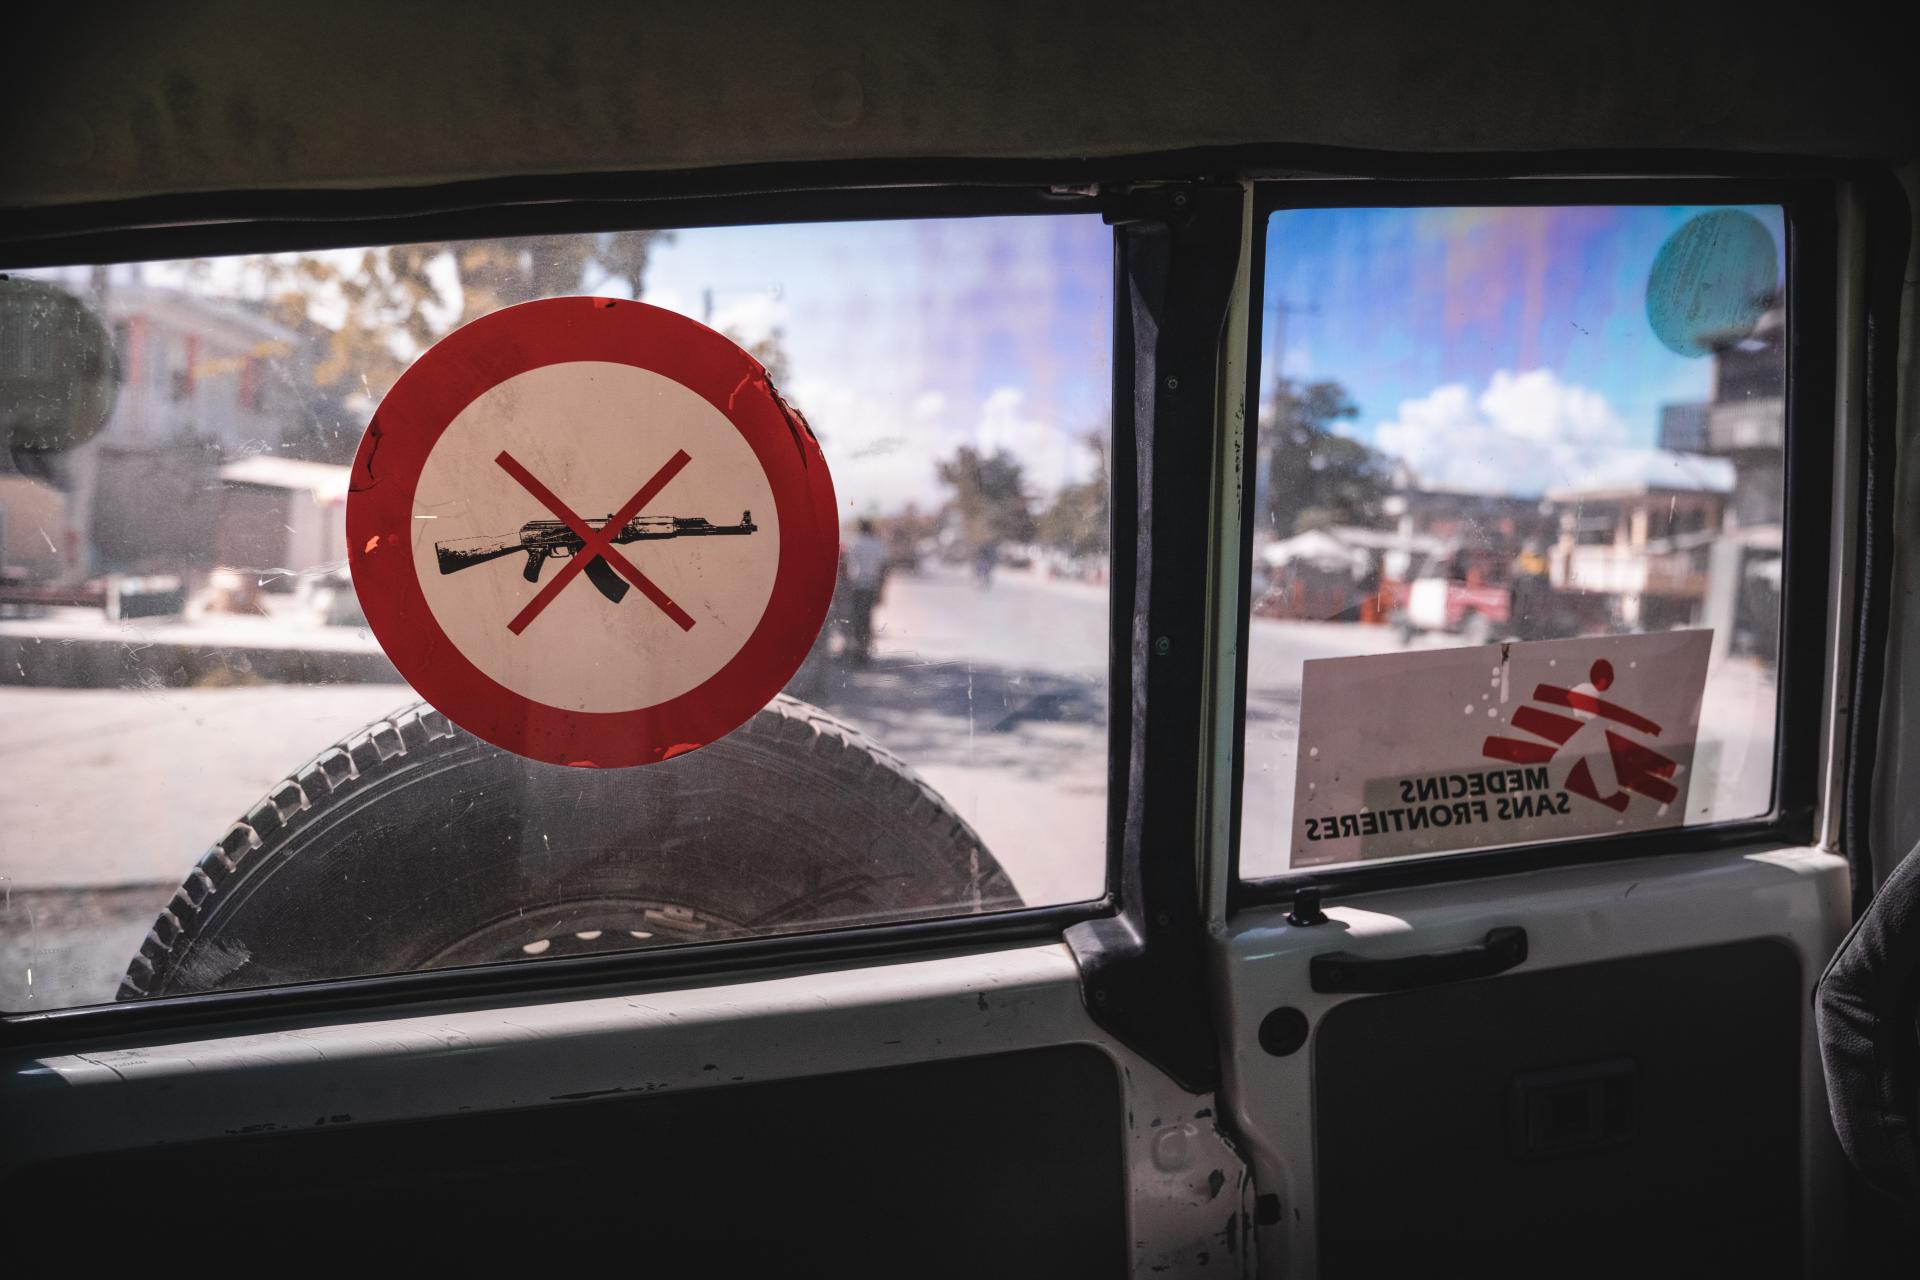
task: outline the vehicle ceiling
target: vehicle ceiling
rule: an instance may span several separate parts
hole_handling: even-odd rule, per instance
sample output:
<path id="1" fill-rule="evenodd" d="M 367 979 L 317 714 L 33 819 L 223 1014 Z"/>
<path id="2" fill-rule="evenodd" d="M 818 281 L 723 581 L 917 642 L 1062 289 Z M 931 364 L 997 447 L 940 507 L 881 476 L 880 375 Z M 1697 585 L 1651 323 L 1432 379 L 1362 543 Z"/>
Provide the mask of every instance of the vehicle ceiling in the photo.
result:
<path id="1" fill-rule="evenodd" d="M 1920 153 L 1920 86 L 1906 41 L 1869 35 L 1825 5 L 1775 14 L 1751 7 L 1666 2 L 1555 6 L 1506 1 L 1457 6 L 1224 2 L 898 4 L 896 0 L 837 0 L 830 4 L 443 3 L 396 5 L 359 0 L 284 6 L 222 1 L 183 6 L 41 6 L 0 84 L 0 207 L 89 203 L 165 193 L 433 184 L 520 174 L 679 170 L 788 161 L 1111 156 L 1238 144 L 1282 144 L 1395 152 L 1706 150 L 1899 161 Z"/>

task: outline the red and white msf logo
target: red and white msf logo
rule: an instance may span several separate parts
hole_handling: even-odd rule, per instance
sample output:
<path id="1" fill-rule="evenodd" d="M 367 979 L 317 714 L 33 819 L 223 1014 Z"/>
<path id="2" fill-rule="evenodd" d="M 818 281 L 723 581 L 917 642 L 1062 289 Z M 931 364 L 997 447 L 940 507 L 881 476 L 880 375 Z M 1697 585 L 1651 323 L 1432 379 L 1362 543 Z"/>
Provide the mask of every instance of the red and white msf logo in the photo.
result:
<path id="1" fill-rule="evenodd" d="M 1610 662 L 1600 658 L 1589 669 L 1589 683 L 1569 689 L 1542 683 L 1535 688 L 1532 701 L 1563 709 L 1557 711 L 1530 704 L 1519 707 L 1511 718 L 1510 727 L 1535 736 L 1530 739 L 1489 734 L 1483 745 L 1483 756 L 1515 764 L 1543 764 L 1555 757 L 1586 730 L 1596 726 L 1603 735 L 1614 786 L 1603 793 L 1584 751 L 1568 774 L 1564 789 L 1618 812 L 1626 812 L 1634 792 L 1664 806 L 1673 802 L 1679 793 L 1672 782 L 1678 762 L 1621 734 L 1614 725 L 1657 738 L 1662 726 L 1617 703 L 1600 697 L 1614 684 L 1615 672 Z"/>

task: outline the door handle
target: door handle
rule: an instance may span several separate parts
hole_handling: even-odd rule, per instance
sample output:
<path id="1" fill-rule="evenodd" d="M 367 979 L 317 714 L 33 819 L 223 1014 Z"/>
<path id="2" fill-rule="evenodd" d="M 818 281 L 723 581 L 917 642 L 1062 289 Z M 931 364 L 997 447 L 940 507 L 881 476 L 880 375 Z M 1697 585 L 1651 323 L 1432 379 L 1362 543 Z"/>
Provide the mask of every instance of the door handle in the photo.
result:
<path id="1" fill-rule="evenodd" d="M 1525 928 L 1512 926 L 1490 929 L 1482 943 L 1452 950 L 1399 957 L 1378 958 L 1337 951 L 1314 956 L 1309 963 L 1312 990 L 1323 993 L 1384 993 L 1496 975 L 1524 962 L 1529 952 Z"/>

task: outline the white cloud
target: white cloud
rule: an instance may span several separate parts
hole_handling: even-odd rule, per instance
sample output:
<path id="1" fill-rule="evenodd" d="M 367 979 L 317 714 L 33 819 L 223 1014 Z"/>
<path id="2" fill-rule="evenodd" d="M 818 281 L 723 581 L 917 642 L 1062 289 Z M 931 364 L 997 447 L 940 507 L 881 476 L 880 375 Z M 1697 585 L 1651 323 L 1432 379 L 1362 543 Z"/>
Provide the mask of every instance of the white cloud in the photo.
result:
<path id="1" fill-rule="evenodd" d="M 641 300 L 651 305 L 683 315 L 692 315 L 691 305 L 683 294 L 673 289 L 663 289 L 647 288 Z"/>
<path id="2" fill-rule="evenodd" d="M 1550 369 L 1537 369 L 1518 374 L 1502 370 L 1495 373 L 1486 391 L 1479 398 L 1479 408 L 1493 424 L 1508 434 L 1534 440 L 1616 444 L 1626 439 L 1626 428 L 1599 392 L 1562 383 Z"/>
<path id="3" fill-rule="evenodd" d="M 901 396 L 817 378 L 799 377 L 785 390 L 816 430 L 829 463 L 841 509 L 849 515 L 892 514 L 911 502 L 925 512 L 939 507 L 949 496 L 936 475 L 936 463 L 968 444 L 987 454 L 1003 448 L 1022 462 L 1029 492 L 1043 504 L 1064 485 L 1084 481 L 1094 473 L 1095 454 L 1078 436 L 1026 411 L 1026 392 L 1014 387 L 998 387 L 985 397 L 973 422 L 954 422 L 947 395 L 931 388 Z"/>
<path id="4" fill-rule="evenodd" d="M 800 376 L 782 391 L 804 412 L 820 440 L 831 471 L 840 509 L 850 515 L 885 514 L 899 510 L 910 501 L 927 511 L 941 500 L 933 459 L 950 453 L 961 437 L 938 422 L 903 413 L 894 397 L 823 378 Z"/>
<path id="5" fill-rule="evenodd" d="M 1550 488 L 1577 487 L 1629 447 L 1629 430 L 1600 392 L 1560 382 L 1550 369 L 1521 372 L 1498 371 L 1477 398 L 1466 384 L 1444 384 L 1421 398 L 1401 403 L 1396 417 L 1375 427 L 1375 446 L 1407 463 L 1424 487 L 1454 491 L 1535 496 Z"/>
<path id="6" fill-rule="evenodd" d="M 421 305 L 422 313 L 435 330 L 443 332 L 451 328 L 461 315 L 464 301 L 460 272 L 451 252 L 437 255 L 426 264 L 426 274 L 434 289 L 434 299 Z"/>
<path id="7" fill-rule="evenodd" d="M 760 342 L 782 327 L 786 319 L 786 307 L 780 296 L 772 291 L 757 291 L 725 299 L 714 308 L 710 327 L 733 336 L 747 344 Z"/>
<path id="8" fill-rule="evenodd" d="M 1613 452 L 1596 461 L 1573 488 L 1590 492 L 1614 489 L 1656 489 L 1729 493 L 1735 488 L 1737 476 L 1733 463 L 1728 459 L 1687 454 L 1655 449 L 1631 448 Z"/>
<path id="9" fill-rule="evenodd" d="M 1022 463 L 1029 492 L 1043 500 L 1057 493 L 1062 487 L 1090 479 L 1096 458 L 1085 443 L 1053 422 L 1029 415 L 1025 410 L 1026 393 L 1018 388 L 1002 386 L 988 394 L 973 434 L 975 446 L 986 455 L 1004 449 Z"/>

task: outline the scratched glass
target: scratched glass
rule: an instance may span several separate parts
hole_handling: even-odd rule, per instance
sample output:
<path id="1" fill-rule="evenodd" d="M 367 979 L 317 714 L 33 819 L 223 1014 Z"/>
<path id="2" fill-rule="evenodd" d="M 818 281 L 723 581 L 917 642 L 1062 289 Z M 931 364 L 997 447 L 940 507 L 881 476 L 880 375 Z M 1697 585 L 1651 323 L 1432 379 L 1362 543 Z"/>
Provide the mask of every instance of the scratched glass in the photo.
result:
<path id="1" fill-rule="evenodd" d="M 987 912 L 1097 898 L 1105 889 L 1110 234 L 1096 218 L 988 218 L 555 236 L 41 270 L 0 278 L 0 421 L 13 433 L 0 466 L 0 1009 L 23 1011 L 150 996 Z M 638 770 L 590 770 L 533 764 L 475 742 L 416 702 L 367 629 L 344 562 L 347 465 L 378 399 L 419 352 L 459 324 L 520 301 L 575 292 L 641 299 L 699 319 L 751 349 L 819 436 L 845 518 L 832 617 L 785 696 L 739 731 L 700 751 Z M 667 514 L 737 532 L 751 519 L 735 506 Z M 549 581 L 566 560 L 527 569 Z"/>
<path id="2" fill-rule="evenodd" d="M 1266 229 L 1240 856 L 1242 875 L 1259 878 L 1322 862 L 1311 846 L 1328 830 L 1350 834 L 1307 783 L 1319 776 L 1317 729 L 1334 741 L 1340 726 L 1301 723 L 1304 661 L 1530 640 L 1706 629 L 1712 637 L 1683 822 L 1697 824 L 1765 815 L 1772 803 L 1784 489 L 1785 280 L 1783 211 L 1766 206 L 1317 209 L 1276 211 Z M 1675 778 L 1650 775 L 1624 745 L 1613 764 L 1643 792 L 1594 783 L 1599 799 L 1650 804 Z M 1400 817 L 1354 809 L 1355 831 Z M 1513 766 L 1513 760 L 1460 759 L 1463 772 Z M 1498 750 L 1553 753 L 1552 737 Z M 1542 717 L 1529 722 L 1570 737 L 1564 723 Z"/>

